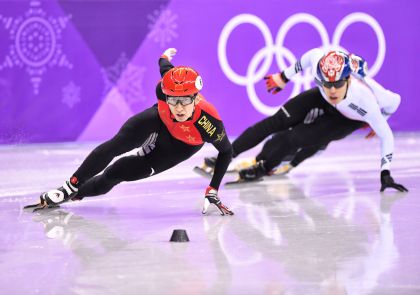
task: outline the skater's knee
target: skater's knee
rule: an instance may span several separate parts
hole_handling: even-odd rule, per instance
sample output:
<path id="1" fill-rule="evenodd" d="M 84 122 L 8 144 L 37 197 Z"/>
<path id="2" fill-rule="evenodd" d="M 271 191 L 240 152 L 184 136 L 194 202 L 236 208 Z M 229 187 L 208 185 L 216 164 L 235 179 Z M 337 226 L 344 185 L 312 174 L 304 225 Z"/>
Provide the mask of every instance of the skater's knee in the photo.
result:
<path id="1" fill-rule="evenodd" d="M 254 126 L 255 132 L 258 132 L 266 135 L 267 136 L 273 133 L 278 131 L 282 129 L 283 123 L 283 119 L 278 116 L 274 115 L 272 116 L 267 118 L 262 121 Z"/>
<path id="2" fill-rule="evenodd" d="M 107 177 L 103 172 L 103 174 L 95 176 L 87 181 L 79 188 L 78 197 L 88 197 L 102 195 L 108 193 L 113 187 L 119 183 L 120 182 L 107 178 Z"/>
<path id="3" fill-rule="evenodd" d="M 98 179 L 95 184 L 95 189 L 102 194 L 104 194 L 110 191 L 111 189 L 122 181 L 121 179 L 116 177 L 111 177 L 113 176 L 104 172 Z"/>
<path id="4" fill-rule="evenodd" d="M 120 172 L 119 174 L 117 167 L 113 164 L 105 169 L 102 175 L 102 182 L 106 183 L 107 184 L 112 184 L 114 185 L 119 183 L 123 181 L 124 180 L 121 174 Z"/>
<path id="5" fill-rule="evenodd" d="M 286 131 L 282 137 L 281 135 L 281 141 L 280 143 L 278 138 L 276 139 L 277 141 L 276 143 L 283 146 L 288 148 L 289 149 L 297 148 L 299 145 L 300 141 L 300 137 L 296 135 L 293 131 L 289 130 L 287 132 Z"/>
<path id="6" fill-rule="evenodd" d="M 231 152 L 232 158 L 236 158 L 237 157 L 239 153 L 236 151 L 234 143 L 232 145 Z"/>

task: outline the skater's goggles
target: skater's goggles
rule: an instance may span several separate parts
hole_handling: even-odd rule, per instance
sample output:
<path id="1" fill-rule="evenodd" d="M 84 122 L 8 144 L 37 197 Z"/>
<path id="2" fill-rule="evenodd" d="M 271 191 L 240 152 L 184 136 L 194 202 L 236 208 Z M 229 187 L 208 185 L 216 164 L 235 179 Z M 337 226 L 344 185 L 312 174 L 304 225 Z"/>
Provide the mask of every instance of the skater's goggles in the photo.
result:
<path id="1" fill-rule="evenodd" d="M 193 96 L 167 96 L 166 102 L 170 105 L 175 106 L 179 103 L 183 106 L 186 106 L 192 103 L 193 103 L 194 99 L 195 99 L 195 95 Z"/>
<path id="2" fill-rule="evenodd" d="M 348 80 L 349 79 L 344 79 L 333 82 L 323 81 L 319 81 L 317 78 L 316 80 L 317 84 L 321 86 L 323 86 L 328 89 L 331 89 L 333 87 L 337 89 L 343 87 Z"/>

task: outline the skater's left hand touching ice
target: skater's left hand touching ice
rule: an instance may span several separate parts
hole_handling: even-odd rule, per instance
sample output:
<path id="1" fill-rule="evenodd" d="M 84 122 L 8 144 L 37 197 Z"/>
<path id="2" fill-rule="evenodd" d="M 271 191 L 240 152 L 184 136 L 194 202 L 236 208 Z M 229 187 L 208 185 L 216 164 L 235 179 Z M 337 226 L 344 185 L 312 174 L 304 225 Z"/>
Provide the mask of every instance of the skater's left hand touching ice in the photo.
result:
<path id="1" fill-rule="evenodd" d="M 403 185 L 396 183 L 395 182 L 393 178 L 391 177 L 390 172 L 389 170 L 385 170 L 381 171 L 381 187 L 380 191 L 382 192 L 387 188 L 393 188 L 401 192 L 408 192 L 408 189 L 403 186 Z"/>
<path id="2" fill-rule="evenodd" d="M 217 207 L 221 214 L 222 215 L 234 215 L 233 211 L 232 211 L 226 206 L 221 202 L 217 195 L 218 191 L 215 189 L 209 186 L 206 190 L 203 208 L 202 213 L 205 214 L 207 213 L 209 208 L 211 204 L 213 204 Z"/>

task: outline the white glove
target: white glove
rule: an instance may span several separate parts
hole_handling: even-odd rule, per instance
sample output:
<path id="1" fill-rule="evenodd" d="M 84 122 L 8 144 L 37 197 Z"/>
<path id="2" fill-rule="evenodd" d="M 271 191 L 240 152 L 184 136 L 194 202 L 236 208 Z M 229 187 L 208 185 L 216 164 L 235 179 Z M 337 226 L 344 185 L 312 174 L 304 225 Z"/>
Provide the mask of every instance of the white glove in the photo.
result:
<path id="1" fill-rule="evenodd" d="M 217 195 L 218 191 L 215 189 L 209 186 L 206 190 L 203 207 L 202 214 L 206 214 L 208 211 L 208 209 L 211 204 L 215 205 L 222 215 L 234 215 L 233 211 L 232 211 L 226 206 L 221 202 Z"/>
<path id="2" fill-rule="evenodd" d="M 165 50 L 162 55 L 166 57 L 170 62 L 175 55 L 176 55 L 177 51 L 175 48 L 169 48 Z"/>

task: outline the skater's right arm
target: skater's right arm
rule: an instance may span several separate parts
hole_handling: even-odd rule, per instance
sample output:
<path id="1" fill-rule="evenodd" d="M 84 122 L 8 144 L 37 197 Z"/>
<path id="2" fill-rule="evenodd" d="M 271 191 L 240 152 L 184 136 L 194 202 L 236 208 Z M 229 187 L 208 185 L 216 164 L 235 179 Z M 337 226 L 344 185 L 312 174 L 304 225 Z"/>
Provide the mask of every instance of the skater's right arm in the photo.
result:
<path id="1" fill-rule="evenodd" d="M 298 73 L 303 71 L 305 69 L 310 68 L 314 70 L 313 74 L 314 73 L 316 73 L 316 68 L 320 59 L 321 59 L 324 54 L 323 50 L 319 48 L 315 48 L 308 51 L 301 56 L 301 58 L 289 67 L 282 72 L 284 72 L 284 76 L 288 79 L 290 79 Z"/>
<path id="2" fill-rule="evenodd" d="M 163 77 L 165 73 L 174 67 L 174 65 L 170 62 L 172 59 L 176 54 L 177 50 L 174 48 L 167 48 L 162 54 L 159 59 L 159 64 L 161 77 Z M 166 96 L 162 91 L 161 86 L 161 82 L 159 81 L 156 86 L 156 95 L 158 99 L 162 101 L 166 101 Z"/>
<path id="3" fill-rule="evenodd" d="M 303 54 L 301 58 L 286 69 L 279 73 L 272 74 L 263 78 L 266 80 L 266 87 L 268 92 L 272 92 L 272 94 L 275 94 L 282 90 L 293 76 L 307 68 L 311 68 L 315 70 L 312 71 L 315 76 L 317 64 L 322 57 L 324 53 L 320 48 L 314 48 Z"/>
<path id="4" fill-rule="evenodd" d="M 175 66 L 170 62 L 172 59 L 176 54 L 177 50 L 174 48 L 169 48 L 165 50 L 159 59 L 159 64 L 161 77 L 163 77 L 165 73 Z"/>

